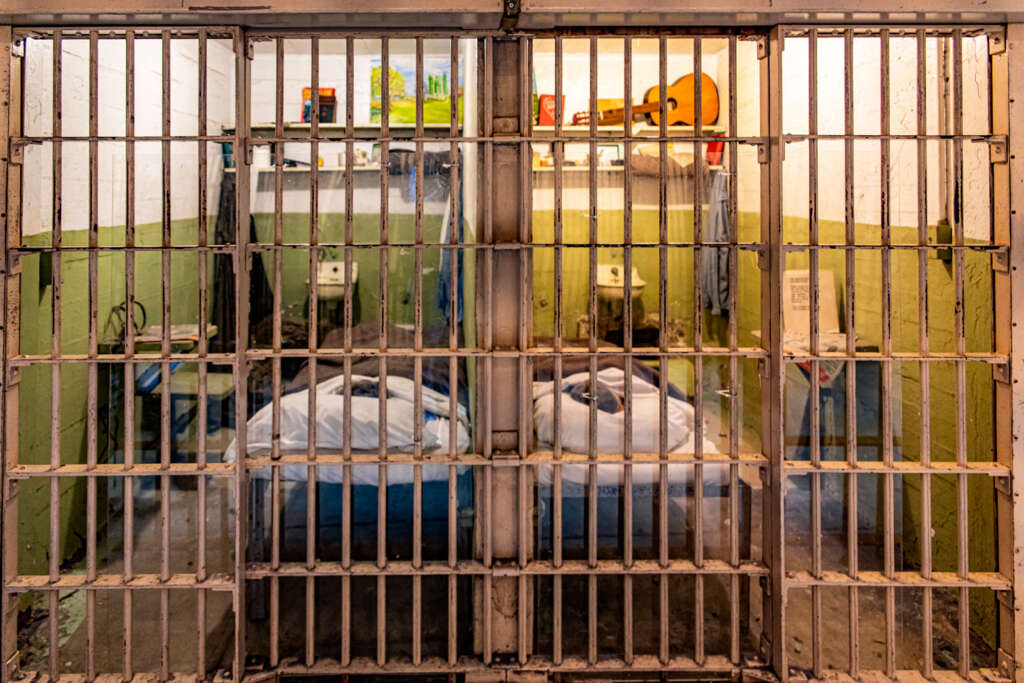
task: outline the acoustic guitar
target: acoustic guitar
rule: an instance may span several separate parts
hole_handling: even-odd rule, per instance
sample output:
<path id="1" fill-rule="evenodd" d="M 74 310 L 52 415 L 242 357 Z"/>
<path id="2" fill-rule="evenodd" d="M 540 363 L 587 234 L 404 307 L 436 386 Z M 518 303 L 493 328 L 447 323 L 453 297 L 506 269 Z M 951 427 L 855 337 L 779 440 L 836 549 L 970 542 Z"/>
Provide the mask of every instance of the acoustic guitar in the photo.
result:
<path id="1" fill-rule="evenodd" d="M 666 125 L 693 125 L 695 118 L 694 93 L 694 76 L 691 72 L 666 87 Z M 717 87 L 712 79 L 706 73 L 701 74 L 701 125 L 710 125 L 717 121 L 719 110 L 719 101 Z M 660 125 L 660 86 L 654 86 L 646 91 L 642 103 L 633 105 L 631 109 L 635 121 L 644 115 L 652 125 Z M 624 123 L 625 107 L 598 111 L 598 125 L 615 125 Z M 590 121 L 589 112 L 579 112 L 573 115 L 572 125 L 588 125 Z"/>

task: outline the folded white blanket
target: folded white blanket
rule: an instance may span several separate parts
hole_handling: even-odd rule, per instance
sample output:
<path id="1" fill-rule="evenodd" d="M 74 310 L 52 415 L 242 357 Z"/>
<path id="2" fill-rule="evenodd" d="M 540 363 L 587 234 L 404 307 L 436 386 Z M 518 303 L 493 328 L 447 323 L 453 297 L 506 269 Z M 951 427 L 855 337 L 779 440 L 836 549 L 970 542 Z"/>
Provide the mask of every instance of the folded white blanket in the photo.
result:
<path id="1" fill-rule="evenodd" d="M 588 453 L 590 449 L 590 408 L 587 402 L 592 391 L 597 393 L 596 453 L 620 453 L 624 450 L 625 414 L 622 408 L 625 398 L 625 375 L 622 369 L 612 367 L 600 370 L 596 376 L 596 387 L 590 388 L 590 372 L 576 373 L 563 378 L 561 386 L 561 447 L 571 452 Z M 653 453 L 659 451 L 659 388 L 634 374 L 631 379 L 632 401 L 632 451 L 639 453 Z M 690 403 L 667 395 L 667 452 L 694 452 L 694 408 Z M 533 386 L 534 400 L 534 422 L 539 448 L 550 448 L 554 442 L 554 407 L 556 387 L 554 382 L 535 382 Z M 704 452 L 717 452 L 715 445 L 707 439 L 702 438 Z"/>
<path id="2" fill-rule="evenodd" d="M 353 450 L 374 451 L 379 448 L 379 394 L 381 390 L 379 378 L 352 374 L 351 423 L 351 446 Z M 389 449 L 411 449 L 414 443 L 415 415 L 415 386 L 413 381 L 405 377 L 388 376 L 385 383 L 387 423 L 386 444 Z M 321 382 L 316 386 L 316 444 L 319 449 L 339 451 L 344 448 L 344 376 L 340 375 Z M 282 451 L 305 451 L 308 446 L 308 421 L 309 389 L 282 396 L 280 402 L 280 447 Z M 449 450 L 450 416 L 450 402 L 448 396 L 424 386 L 421 391 L 424 420 L 422 432 L 422 448 L 426 451 L 445 451 Z M 264 453 L 272 448 L 272 404 L 267 404 L 248 420 L 246 434 L 249 454 Z M 468 414 L 464 406 L 459 405 L 457 411 L 457 451 L 464 452 L 470 446 Z M 342 480 L 342 468 L 321 466 L 318 477 L 322 481 L 339 484 Z M 285 480 L 305 480 L 309 469 L 303 465 L 287 465 L 283 472 Z M 236 456 L 236 443 L 233 439 L 224 453 L 225 461 L 233 461 Z M 389 473 L 389 483 L 401 483 L 404 474 L 392 468 Z M 370 470 L 375 485 L 377 467 L 357 467 L 368 480 Z M 437 478 L 447 477 L 446 468 L 438 468 Z M 268 476 L 267 472 L 257 471 L 253 475 L 259 478 Z M 412 482 L 412 468 L 408 467 L 408 481 Z"/>

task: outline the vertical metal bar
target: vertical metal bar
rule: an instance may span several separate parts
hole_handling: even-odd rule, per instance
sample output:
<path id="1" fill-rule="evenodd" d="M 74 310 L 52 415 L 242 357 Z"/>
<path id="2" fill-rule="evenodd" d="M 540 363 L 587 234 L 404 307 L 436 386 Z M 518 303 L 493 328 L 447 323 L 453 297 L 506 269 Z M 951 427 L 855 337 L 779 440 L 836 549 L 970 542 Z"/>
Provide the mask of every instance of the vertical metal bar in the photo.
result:
<path id="1" fill-rule="evenodd" d="M 319 132 L 320 114 L 319 98 L 320 80 L 319 37 L 315 35 L 311 37 L 310 87 L 311 91 L 310 128 L 310 187 L 309 280 L 310 284 L 309 349 L 311 354 L 315 354 L 319 346 L 320 331 L 317 286 L 319 254 Z M 306 490 L 306 566 L 311 571 L 316 565 L 316 552 L 318 491 L 317 487 L 318 467 L 314 464 L 317 458 L 318 450 L 316 418 L 317 414 L 317 359 L 314 355 L 309 361 L 308 457 L 310 464 L 307 469 Z M 315 660 L 315 577 L 306 576 L 305 639 L 306 643 L 305 656 L 307 666 L 311 666 Z"/>
<path id="2" fill-rule="evenodd" d="M 233 370 L 236 396 L 245 396 L 248 389 L 248 367 L 246 352 L 249 342 L 249 288 L 248 253 L 250 182 L 250 160 L 245 146 L 248 141 L 250 125 L 250 65 L 248 57 L 247 37 L 243 29 L 233 29 L 235 105 L 236 125 L 233 147 L 236 152 L 236 172 L 235 248 L 233 256 L 235 267 L 235 326 Z M 234 652 L 233 673 L 235 681 L 241 680 L 245 670 L 246 652 L 246 593 L 245 582 L 247 533 L 235 533 L 234 560 Z M 236 523 L 241 531 L 248 517 L 248 474 L 245 464 L 247 453 L 247 401 L 235 400 L 236 447 L 238 455 L 235 465 L 234 491 L 236 514 Z"/>
<path id="3" fill-rule="evenodd" d="M 380 181 L 380 243 L 384 248 L 379 249 L 379 278 L 380 282 L 378 323 L 379 347 L 382 351 L 387 348 L 388 292 L 388 250 L 386 246 L 389 242 L 389 211 L 388 198 L 390 157 L 389 152 L 390 128 L 389 130 L 390 102 L 389 78 L 381 78 L 381 124 L 380 165 L 379 177 Z M 389 74 L 389 39 L 381 38 L 381 74 Z"/>
<path id="4" fill-rule="evenodd" d="M 667 145 L 665 139 L 667 132 L 667 104 L 666 97 L 667 75 L 667 38 L 660 35 L 658 46 L 659 128 L 659 248 L 659 366 L 659 473 L 656 517 L 659 525 L 658 559 L 660 567 L 667 568 L 669 559 L 668 511 L 667 420 L 667 391 L 668 359 L 665 354 L 668 345 L 667 334 L 667 251 L 666 244 L 668 240 L 666 179 L 667 173 Z M 669 576 L 663 573 L 659 578 L 659 661 L 665 665 L 669 660 Z"/>
<path id="5" fill-rule="evenodd" d="M 389 79 L 383 75 L 390 74 L 389 41 L 386 36 L 381 41 L 381 95 L 380 210 L 380 243 L 379 256 L 380 302 L 378 323 L 380 348 L 384 351 L 388 346 L 388 267 L 389 219 L 388 190 L 389 175 L 390 101 Z M 387 500 L 388 467 L 383 463 L 387 457 L 387 403 L 383 398 L 387 393 L 387 357 L 380 356 L 379 377 L 380 384 L 378 450 L 380 463 L 378 472 L 377 566 L 384 569 L 387 564 L 386 548 Z M 386 577 L 380 574 L 377 579 L 377 601 L 376 656 L 377 664 L 383 666 L 386 662 Z"/>
<path id="6" fill-rule="evenodd" d="M 555 104 L 554 139 L 552 146 L 554 161 L 554 264 L 554 350 L 561 351 L 563 347 L 564 306 L 563 291 L 563 245 L 564 240 L 563 207 L 563 164 L 564 156 L 563 125 L 564 59 L 562 36 L 558 35 L 554 38 L 554 76 Z M 553 427 L 553 456 L 556 461 L 552 468 L 552 557 L 554 566 L 559 569 L 563 563 L 563 520 L 562 467 L 558 462 L 562 457 L 562 420 L 555 420 Z M 552 661 L 556 666 L 563 662 L 563 629 L 562 574 L 555 574 L 552 578 Z M 562 399 L 563 360 L 561 355 L 556 355 L 554 361 L 554 384 L 560 389 L 553 392 L 555 415 L 561 415 Z"/>
<path id="7" fill-rule="evenodd" d="M 97 356 L 98 281 L 98 165 L 98 34 L 90 30 L 89 40 L 89 211 L 88 298 L 88 354 L 91 359 Z M 95 362 L 89 362 L 88 367 L 87 387 L 86 464 L 88 470 L 96 469 L 97 461 L 98 421 L 98 368 Z M 97 570 L 96 544 L 97 526 L 97 477 L 86 477 L 86 581 L 95 581 Z M 96 626 L 95 622 L 96 602 L 95 591 L 86 591 L 86 672 L 88 680 L 94 680 L 96 672 L 95 647 Z"/>
<path id="8" fill-rule="evenodd" d="M 881 87 L 880 156 L 880 194 L 882 291 L 881 295 L 882 321 L 882 433 L 883 461 L 885 466 L 883 511 L 884 519 L 884 573 L 891 580 L 895 575 L 895 501 L 893 463 L 893 433 L 891 395 L 892 387 L 891 290 L 892 285 L 891 268 L 890 159 L 890 37 L 888 29 L 882 29 L 880 36 Z M 889 584 L 886 588 L 885 603 L 885 655 L 884 662 L 886 675 L 892 677 L 896 667 L 896 601 L 895 587 Z"/>
<path id="9" fill-rule="evenodd" d="M 737 299 L 738 289 L 738 219 L 737 177 L 738 171 L 738 144 L 734 141 L 728 144 L 729 154 L 728 174 L 729 182 L 729 295 L 728 346 L 730 351 L 729 362 L 729 456 L 734 461 L 739 457 L 739 359 L 735 353 L 738 347 Z M 735 571 L 740 565 L 740 506 L 739 499 L 740 487 L 739 466 L 733 461 L 729 468 L 729 530 L 730 564 Z M 741 576 L 734 572 L 730 578 L 730 661 L 734 664 L 740 663 L 741 599 Z M 728 60 L 729 124 L 728 135 L 735 137 L 739 135 L 738 130 L 737 82 L 738 70 L 737 37 L 731 34 L 728 39 Z M 742 581 L 750 580 L 743 576 Z"/>
<path id="10" fill-rule="evenodd" d="M 703 222 L 702 215 L 704 198 L 703 173 L 697 171 L 694 175 L 693 228 L 695 246 L 693 252 L 694 274 L 693 316 L 694 376 L 694 491 L 694 562 L 697 568 L 704 567 L 703 514 L 704 510 L 703 489 L 704 470 L 701 461 L 703 457 L 704 422 L 703 393 L 703 309 L 701 281 L 702 264 Z M 693 63 L 694 128 L 693 157 L 695 161 L 701 159 L 701 144 L 697 138 L 702 137 L 702 40 L 698 37 L 693 39 Z M 705 660 L 704 627 L 704 576 L 699 572 L 695 577 L 694 639 L 695 659 L 698 665 L 703 665 Z"/>
<path id="11" fill-rule="evenodd" d="M 589 348 L 592 353 L 589 358 L 590 397 L 588 403 L 588 454 L 590 462 L 587 472 L 587 538 L 586 542 L 588 569 L 597 567 L 597 516 L 598 470 L 596 465 L 597 455 L 597 358 L 594 354 L 598 348 L 597 289 L 596 285 L 598 228 L 597 213 L 597 119 L 598 40 L 592 36 L 589 40 L 589 158 L 588 165 L 589 187 L 588 221 L 589 225 L 588 247 L 589 265 L 588 272 L 589 284 L 588 288 Z M 588 574 L 588 589 L 587 662 L 593 665 L 597 660 L 597 583 L 595 574 Z"/>
<path id="12" fill-rule="evenodd" d="M 633 468 L 630 462 L 632 458 L 633 411 L 632 390 L 632 356 L 628 354 L 633 350 L 632 257 L 633 230 L 631 161 L 632 147 L 628 139 L 632 136 L 632 36 L 625 36 L 623 48 L 624 135 L 626 139 L 624 154 L 623 193 L 623 271 L 624 275 L 623 294 L 624 309 L 623 313 L 624 329 L 623 347 L 627 354 L 624 358 L 624 396 L 623 419 L 624 430 L 623 441 L 623 499 L 622 526 L 623 562 L 626 569 L 633 567 Z M 623 576 L 623 659 L 629 665 L 634 659 L 633 624 L 634 620 L 632 575 L 628 573 Z"/>
<path id="13" fill-rule="evenodd" d="M 516 470 L 518 487 L 517 516 L 518 563 L 521 570 L 525 569 L 529 560 L 530 542 L 532 535 L 530 512 L 530 491 L 527 486 L 527 469 L 522 463 L 532 444 L 532 386 L 533 364 L 525 354 L 532 345 L 532 332 L 531 328 L 533 271 L 532 266 L 532 250 L 520 248 L 519 253 L 519 269 L 518 350 L 519 414 L 517 419 L 519 435 L 517 448 L 518 466 Z M 520 132 L 519 156 L 520 168 L 519 244 L 529 244 L 532 239 L 532 176 L 531 145 L 527 140 L 532 134 L 533 119 L 532 115 L 531 82 L 533 71 L 533 38 L 521 37 L 518 41 L 519 50 Z M 525 666 L 530 650 L 528 643 L 531 612 L 528 605 L 528 577 L 521 572 L 518 581 L 516 636 L 519 664 Z"/>
<path id="14" fill-rule="evenodd" d="M 450 463 L 448 471 L 448 568 L 453 571 L 457 566 L 458 558 L 457 518 L 458 512 L 457 478 L 458 472 L 456 465 Z M 448 581 L 448 632 L 447 637 L 449 665 L 454 665 L 457 660 L 458 608 L 457 599 L 457 576 L 451 572 Z M 454 404 L 450 409 L 450 413 L 453 417 L 451 421 L 454 425 L 458 411 L 458 358 L 453 355 L 449 357 L 449 396 Z M 449 437 L 449 461 L 454 463 L 457 458 L 457 434 L 455 438 Z"/>
<path id="15" fill-rule="evenodd" d="M 422 396 L 422 356 L 418 355 L 422 351 L 423 303 L 422 281 L 423 277 L 423 211 L 425 174 L 424 167 L 423 133 L 424 129 L 424 69 L 423 38 L 418 36 L 415 40 L 415 111 L 415 203 L 414 226 L 414 348 L 417 353 L 414 357 L 414 459 L 422 458 L 423 423 L 424 419 Z M 416 569 L 422 566 L 422 466 L 415 463 L 413 475 L 413 565 Z M 412 578 L 412 660 L 415 665 L 420 665 L 422 656 L 422 577 L 417 573 Z M 455 426 L 456 414 L 452 413 L 450 422 Z M 454 214 L 450 222 L 451 227 L 456 223 Z"/>
<path id="16" fill-rule="evenodd" d="M 309 276 L 309 332 L 308 341 L 310 354 L 315 352 L 319 344 L 319 330 L 317 286 L 319 247 L 319 116 L 319 38 L 314 35 L 311 39 L 311 69 L 310 73 L 311 87 L 310 134 L 310 189 Z M 314 395 L 315 377 L 311 377 L 310 399 L 315 401 Z"/>
<path id="17" fill-rule="evenodd" d="M 453 140 L 450 144 L 449 155 L 449 235 L 448 243 L 452 245 L 449 256 L 451 265 L 448 284 L 449 298 L 448 304 L 449 316 L 449 350 L 458 349 L 458 294 L 459 290 L 458 283 L 460 260 L 458 256 L 461 252 L 456 246 L 461 239 L 462 224 L 463 220 L 461 209 L 462 194 L 460 178 L 460 156 L 458 143 L 454 141 L 459 135 L 458 103 L 459 79 L 458 67 L 459 59 L 458 39 L 452 39 L 449 65 L 451 74 L 449 135 Z M 457 420 L 451 420 L 450 425 L 453 443 L 457 440 L 456 432 Z M 450 397 L 454 406 L 457 402 L 454 395 Z"/>
<path id="18" fill-rule="evenodd" d="M 812 28 L 808 33 L 808 165 L 809 179 L 808 194 L 810 299 L 810 349 L 813 356 L 820 355 L 819 266 L 818 182 L 818 99 L 817 95 L 818 65 L 817 55 L 818 31 Z M 810 503 L 812 552 L 812 571 L 815 578 L 821 579 L 822 562 L 821 477 L 817 470 L 811 473 L 811 499 Z M 819 364 L 817 360 L 810 362 L 810 456 L 812 467 L 817 468 L 821 463 L 820 400 L 820 379 Z M 823 645 L 822 638 L 823 624 L 821 587 L 816 585 L 811 587 L 812 607 L 812 658 L 814 675 L 819 678 L 822 674 L 823 662 Z"/>
<path id="19" fill-rule="evenodd" d="M 954 181 L 953 232 L 954 252 L 955 341 L 957 358 L 955 362 L 956 378 L 955 398 L 956 404 L 956 435 L 955 452 L 958 467 L 963 468 L 957 476 L 957 550 L 958 558 L 957 573 L 960 578 L 967 578 L 969 571 L 968 511 L 968 480 L 965 471 L 967 464 L 966 353 L 965 330 L 965 271 L 963 209 L 964 202 L 963 149 L 963 30 L 956 27 L 953 31 L 953 134 L 953 177 Z M 969 588 L 962 586 L 959 592 L 959 674 L 966 679 L 970 670 L 970 631 Z"/>
<path id="20" fill-rule="evenodd" d="M 563 38 L 559 35 L 554 38 L 554 69 L 555 109 L 554 140 L 551 144 L 554 163 L 553 183 L 554 193 L 554 253 L 554 350 L 561 351 L 563 341 L 563 297 L 562 284 L 563 232 L 563 168 L 564 144 L 562 140 L 563 94 Z M 558 448 L 559 438 L 560 421 L 555 422 L 555 447 Z M 555 471 L 560 483 L 561 469 L 557 466 Z M 559 392 L 555 392 L 557 403 Z M 556 415 L 560 407 L 556 404 Z"/>
<path id="21" fill-rule="evenodd" d="M 767 316 L 768 332 L 768 371 L 763 392 L 768 394 L 767 419 L 768 423 L 767 448 L 771 466 L 769 471 L 768 542 L 770 563 L 768 613 L 770 617 L 768 637 L 772 667 L 784 676 L 788 670 L 785 642 L 785 544 L 784 540 L 785 482 L 782 414 L 784 377 L 781 281 L 785 265 L 785 257 L 782 247 L 782 205 L 781 198 L 782 176 L 782 54 L 784 38 L 783 30 L 777 26 L 769 31 L 765 58 L 761 60 L 761 132 L 768 135 L 768 163 L 761 166 L 762 219 L 761 239 L 768 244 L 769 265 L 767 273 L 762 273 L 762 295 L 767 300 L 762 302 L 762 325 Z"/>
<path id="22" fill-rule="evenodd" d="M 207 135 L 208 57 L 207 28 L 200 28 L 198 35 L 198 125 L 197 132 L 200 138 L 197 144 L 198 160 L 197 218 L 198 240 L 197 266 L 198 292 L 198 353 L 201 358 L 206 356 L 208 348 L 208 336 L 206 322 L 208 315 L 207 277 L 208 257 L 207 175 L 208 169 L 207 160 L 208 144 L 203 138 Z M 206 581 L 207 505 L 207 478 L 201 474 L 196 479 L 197 496 L 196 501 L 197 536 L 196 557 L 196 581 Z M 207 389 L 207 364 L 201 360 L 197 365 L 198 398 L 197 403 L 197 467 L 201 470 L 206 467 L 208 394 Z M 206 619 L 207 594 L 204 589 L 196 590 L 196 617 L 197 639 L 196 647 L 197 675 L 205 677 L 207 670 L 206 652 L 207 648 Z"/>
<path id="23" fill-rule="evenodd" d="M 128 358 L 134 355 L 135 325 L 134 321 L 135 233 L 135 143 L 133 139 L 135 134 L 134 119 L 135 104 L 134 31 L 128 29 L 125 34 L 126 73 L 125 77 L 126 189 L 125 221 L 126 227 L 125 282 L 125 353 Z M 126 362 L 123 367 L 124 405 L 124 467 L 129 470 L 134 464 L 134 412 L 135 364 Z M 134 477 L 125 477 L 124 483 L 123 538 L 124 575 L 127 582 L 133 578 L 134 532 Z M 123 618 L 123 652 L 122 673 L 127 681 L 133 677 L 132 646 L 132 621 L 133 609 L 132 590 L 124 591 Z"/>
<path id="24" fill-rule="evenodd" d="M 171 449 L 170 364 L 171 306 L 171 269 L 170 248 L 172 240 L 171 171 L 171 150 L 170 146 L 171 122 L 170 90 L 171 74 L 170 32 L 165 30 L 161 32 L 161 73 L 162 139 L 161 143 L 162 195 L 161 287 L 160 436 L 160 525 L 161 535 L 160 580 L 165 583 L 170 577 L 170 479 L 166 472 L 170 469 Z M 170 674 L 170 631 L 169 594 L 166 589 L 160 589 L 160 612 L 161 634 L 160 658 L 161 674 L 165 679 Z"/>
<path id="25" fill-rule="evenodd" d="M 458 554 L 457 517 L 458 513 L 457 466 L 449 463 L 447 480 L 448 486 L 448 568 L 453 569 L 457 566 Z M 449 430 L 449 461 L 453 464 L 457 460 L 458 442 L 458 419 L 459 406 L 458 373 L 459 369 L 457 356 L 453 355 L 449 357 Z M 452 573 L 448 575 L 447 661 L 450 666 L 454 666 L 458 659 L 458 587 L 456 574 Z M 449 350 L 455 350 L 459 346 L 457 333 L 458 315 L 457 286 L 458 250 L 454 250 L 449 256 L 452 266 L 449 287 Z M 458 105 L 458 82 L 459 40 L 451 38 L 450 66 L 452 71 L 452 82 L 450 106 L 451 114 L 449 134 L 453 138 L 459 136 Z M 459 199 L 461 202 L 461 187 L 458 183 L 458 145 L 452 142 L 450 153 L 450 178 L 451 195 L 459 188 Z M 449 211 L 452 218 L 449 226 L 457 224 L 457 229 L 449 229 L 449 242 L 458 242 L 461 228 L 461 215 L 456 208 L 455 197 L 451 196 Z M 469 114 L 469 103 L 467 99 L 465 116 Z"/>
<path id="26" fill-rule="evenodd" d="M 272 144 L 274 177 L 273 258 L 272 348 L 274 354 L 271 363 L 272 380 L 271 411 L 272 430 L 271 447 L 271 460 L 280 459 L 281 393 L 281 350 L 282 302 L 283 278 L 282 269 L 283 251 L 281 246 L 283 241 L 283 172 L 284 144 L 278 141 Z M 277 570 L 280 566 L 281 467 L 270 467 L 271 537 L 271 568 Z M 275 575 L 269 578 L 269 664 L 275 668 L 280 662 L 280 579 Z M 284 137 L 283 114 L 284 66 L 284 41 L 277 37 L 274 41 L 275 53 L 275 100 L 274 136 L 279 140 Z M 260 258 L 260 254 L 254 254 L 254 258 Z"/>
<path id="27" fill-rule="evenodd" d="M 344 258 L 345 262 L 344 340 L 345 352 L 352 351 L 353 304 L 354 290 L 352 245 L 354 241 L 354 131 L 354 66 L 355 60 L 354 39 L 347 36 L 345 47 L 346 52 L 345 87 L 345 134 L 346 138 Z M 342 540 L 341 561 L 343 568 L 351 568 L 351 541 L 353 525 L 352 512 L 352 482 L 353 472 L 351 464 L 352 396 L 351 378 L 352 358 L 346 355 L 343 362 L 344 390 L 343 404 L 344 420 L 343 456 L 345 463 L 343 470 L 342 511 Z M 351 576 L 346 574 L 342 576 L 341 617 L 341 664 L 346 667 L 351 661 L 352 637 Z"/>
<path id="28" fill-rule="evenodd" d="M 352 266 L 353 260 L 352 245 L 354 241 L 354 133 L 354 65 L 355 59 L 354 40 L 351 36 L 346 41 L 345 100 L 346 106 L 345 119 L 346 155 L 345 178 L 345 211 L 344 258 L 345 266 L 344 323 L 344 349 L 349 353 L 352 348 L 353 306 L 354 286 L 352 282 Z M 345 431 L 346 454 L 349 454 L 351 410 L 350 389 L 350 374 L 346 374 Z M 350 634 L 343 634 L 343 639 L 348 639 Z M 345 529 L 349 522 L 344 518 Z"/>
<path id="29" fill-rule="evenodd" d="M 853 30 L 847 28 L 844 32 L 844 138 L 845 242 L 848 247 L 856 244 L 854 206 L 854 147 Z M 848 359 L 845 370 L 845 431 L 846 455 L 849 465 L 855 465 L 857 460 L 856 381 L 856 362 Z M 845 312 L 846 354 L 851 357 L 856 353 L 855 310 L 855 250 L 848 248 L 845 252 Z M 852 472 L 847 475 L 847 533 L 849 573 L 854 580 L 858 575 L 857 504 L 858 476 Z M 859 589 L 855 585 L 849 589 L 850 649 L 851 674 L 857 676 L 859 669 Z"/>
<path id="30" fill-rule="evenodd" d="M 61 324 L 63 275 L 61 266 L 62 226 L 61 198 L 62 194 L 62 120 L 62 33 L 58 28 L 53 35 L 53 134 L 55 139 L 53 145 L 53 242 L 55 249 L 52 261 L 52 327 L 51 354 L 55 359 L 60 357 L 62 329 Z M 59 515 L 60 479 L 54 477 L 50 479 L 49 494 L 49 582 L 55 582 L 59 576 L 59 562 L 61 555 Z M 59 469 L 61 458 L 60 448 L 61 414 L 60 408 L 61 392 L 60 366 L 55 362 L 51 368 L 51 440 L 50 469 Z M 48 595 L 49 656 L 48 667 L 51 680 L 59 677 L 58 591 L 51 591 Z"/>
<path id="31" fill-rule="evenodd" d="M 919 352 L 923 357 L 929 353 L 928 268 L 928 256 L 929 228 L 927 214 L 928 199 L 927 166 L 927 141 L 924 137 L 927 133 L 927 46 L 925 29 L 918 29 L 916 33 L 917 112 L 917 165 L 918 287 L 918 330 Z M 922 465 L 927 468 L 931 465 L 930 420 L 930 363 L 922 360 L 919 364 L 921 398 L 920 457 Z M 923 664 L 922 671 L 925 677 L 931 677 L 933 670 L 933 590 L 927 586 L 923 592 L 922 615 Z M 931 474 L 926 471 L 921 476 L 921 529 L 932 529 L 931 485 Z M 932 539 L 930 533 L 921 533 L 921 576 L 926 579 L 931 579 L 932 557 Z"/>

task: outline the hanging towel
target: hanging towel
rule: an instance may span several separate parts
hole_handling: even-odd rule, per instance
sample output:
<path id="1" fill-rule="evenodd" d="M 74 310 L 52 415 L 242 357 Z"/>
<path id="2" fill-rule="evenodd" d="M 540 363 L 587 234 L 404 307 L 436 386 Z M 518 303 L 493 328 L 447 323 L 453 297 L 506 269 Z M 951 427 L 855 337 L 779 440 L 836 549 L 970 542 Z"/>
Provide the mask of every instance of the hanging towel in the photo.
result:
<path id="1" fill-rule="evenodd" d="M 702 304 L 705 309 L 711 309 L 712 315 L 728 315 L 729 307 L 729 249 L 725 247 L 714 247 L 702 249 L 701 270 Z M 729 240 L 728 223 L 728 173 L 722 170 L 714 172 L 713 181 L 703 233 L 703 240 L 710 242 L 725 242 Z"/>
<path id="2" fill-rule="evenodd" d="M 457 323 L 463 322 L 463 258 L 462 249 L 441 248 L 436 303 L 447 322 L 451 324 L 453 313 Z M 453 227 L 457 232 L 457 240 L 461 243 L 464 239 L 464 223 L 463 204 L 460 179 L 459 184 L 453 184 L 448 191 L 456 193 L 457 217 L 451 217 L 451 203 L 446 201 L 446 205 L 440 237 L 441 243 L 448 243 Z M 455 312 L 451 310 L 450 300 L 451 296 L 451 278 L 453 266 L 455 270 Z"/>

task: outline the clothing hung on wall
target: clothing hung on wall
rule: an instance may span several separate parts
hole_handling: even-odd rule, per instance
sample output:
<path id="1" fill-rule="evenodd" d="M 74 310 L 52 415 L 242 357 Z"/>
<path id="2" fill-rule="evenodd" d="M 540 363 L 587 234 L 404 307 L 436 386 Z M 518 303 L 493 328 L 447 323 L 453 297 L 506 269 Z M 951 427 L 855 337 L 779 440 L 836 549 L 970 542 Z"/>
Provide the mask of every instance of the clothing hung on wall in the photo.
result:
<path id="1" fill-rule="evenodd" d="M 724 247 L 703 248 L 701 270 L 702 306 L 714 315 L 728 315 L 730 291 L 729 286 L 729 249 Z M 709 202 L 709 207 L 704 226 L 703 237 L 704 242 L 725 242 L 729 241 L 728 216 L 728 181 L 729 173 L 723 170 L 719 170 L 714 173 Z"/>
<path id="2" fill-rule="evenodd" d="M 230 259 L 221 257 L 214 260 L 210 322 L 217 327 L 217 333 L 209 342 L 209 352 L 230 352 L 234 350 L 235 328 L 235 313 L 234 268 Z M 250 283 L 249 290 L 249 321 L 250 333 L 273 314 L 273 293 L 261 258 L 253 256 L 249 268 Z M 216 244 L 231 244 L 235 243 L 236 202 L 235 191 L 236 173 L 222 173 L 217 219 L 214 238 Z M 258 243 L 253 217 L 249 218 L 249 243 Z"/>

